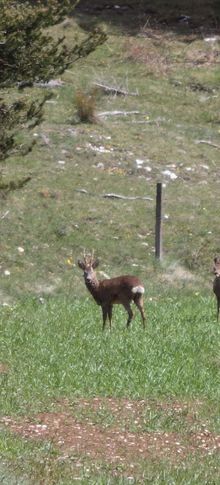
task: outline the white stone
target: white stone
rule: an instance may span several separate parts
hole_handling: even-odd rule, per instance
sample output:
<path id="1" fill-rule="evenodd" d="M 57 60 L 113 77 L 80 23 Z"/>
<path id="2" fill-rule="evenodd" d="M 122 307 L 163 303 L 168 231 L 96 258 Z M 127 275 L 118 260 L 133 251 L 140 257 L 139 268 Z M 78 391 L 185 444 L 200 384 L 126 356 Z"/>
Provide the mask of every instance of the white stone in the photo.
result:
<path id="1" fill-rule="evenodd" d="M 172 180 L 174 180 L 178 178 L 176 174 L 173 172 L 169 170 L 165 170 L 161 172 L 164 173 L 162 174 L 168 177 Z"/>

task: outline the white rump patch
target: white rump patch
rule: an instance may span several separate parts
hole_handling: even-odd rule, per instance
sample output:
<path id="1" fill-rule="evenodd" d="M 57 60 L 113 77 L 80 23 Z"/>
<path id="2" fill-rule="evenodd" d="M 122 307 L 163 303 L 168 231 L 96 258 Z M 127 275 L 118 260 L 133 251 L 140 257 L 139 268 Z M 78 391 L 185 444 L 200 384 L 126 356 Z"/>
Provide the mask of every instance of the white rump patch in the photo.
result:
<path id="1" fill-rule="evenodd" d="M 135 294 L 140 293 L 138 294 L 143 294 L 145 290 L 143 286 L 137 286 L 132 288 L 132 293 Z"/>

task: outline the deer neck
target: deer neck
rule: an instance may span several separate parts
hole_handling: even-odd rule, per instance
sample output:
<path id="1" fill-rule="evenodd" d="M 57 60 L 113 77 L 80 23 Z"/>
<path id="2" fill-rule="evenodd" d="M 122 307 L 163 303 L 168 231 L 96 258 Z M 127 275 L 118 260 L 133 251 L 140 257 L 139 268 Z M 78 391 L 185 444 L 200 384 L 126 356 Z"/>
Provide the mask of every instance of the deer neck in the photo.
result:
<path id="1" fill-rule="evenodd" d="M 100 304 L 99 293 L 99 284 L 100 284 L 95 273 L 93 275 L 88 278 L 85 277 L 85 283 L 88 290 L 91 294 L 97 303 Z"/>

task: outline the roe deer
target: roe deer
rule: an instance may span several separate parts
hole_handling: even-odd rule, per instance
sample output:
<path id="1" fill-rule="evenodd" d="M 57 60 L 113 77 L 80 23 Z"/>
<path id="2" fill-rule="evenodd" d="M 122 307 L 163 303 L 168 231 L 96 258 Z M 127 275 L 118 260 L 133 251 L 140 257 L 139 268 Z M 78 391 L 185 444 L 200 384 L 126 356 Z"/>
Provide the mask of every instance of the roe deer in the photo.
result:
<path id="1" fill-rule="evenodd" d="M 110 328 L 111 330 L 112 314 L 112 309 L 114 304 L 122 304 L 127 312 L 128 313 L 127 328 L 128 328 L 133 317 L 133 313 L 130 304 L 133 301 L 139 310 L 141 314 L 143 327 L 145 328 L 145 318 L 143 304 L 143 299 L 144 287 L 140 280 L 136 276 L 125 275 L 109 279 L 98 280 L 95 270 L 99 263 L 99 259 L 94 259 L 93 255 L 84 255 L 83 260 L 78 260 L 79 267 L 83 270 L 84 274 L 85 285 L 95 300 L 97 304 L 101 306 L 103 318 L 103 331 L 105 327 L 107 318 L 108 316 Z"/>
<path id="2" fill-rule="evenodd" d="M 215 257 L 214 260 L 213 273 L 214 271 L 215 277 L 213 284 L 213 290 L 216 296 L 217 302 L 217 322 L 219 318 L 220 302 L 220 259 L 219 257 Z"/>

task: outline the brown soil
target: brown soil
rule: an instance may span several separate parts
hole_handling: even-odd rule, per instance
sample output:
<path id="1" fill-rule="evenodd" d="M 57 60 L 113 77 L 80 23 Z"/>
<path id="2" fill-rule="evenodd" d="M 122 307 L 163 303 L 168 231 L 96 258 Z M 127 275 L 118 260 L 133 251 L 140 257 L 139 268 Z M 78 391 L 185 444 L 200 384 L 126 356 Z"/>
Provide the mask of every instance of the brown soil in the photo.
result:
<path id="1" fill-rule="evenodd" d="M 0 362 L 0 374 L 7 374 L 9 370 L 8 366 L 5 364 Z"/>
<path id="2" fill-rule="evenodd" d="M 153 404 L 146 401 L 135 401 L 122 399 L 104 398 L 96 398 L 88 400 L 79 399 L 70 405 L 66 400 L 57 405 L 56 412 L 36 414 L 32 419 L 26 418 L 16 420 L 9 417 L 2 417 L 1 422 L 12 432 L 18 434 L 27 439 L 50 440 L 60 451 L 62 456 L 66 458 L 72 455 L 89 458 L 96 461 L 102 461 L 110 465 L 116 465 L 120 464 L 130 468 L 136 468 L 138 463 L 143 460 L 167 459 L 171 462 L 175 463 L 185 459 L 190 454 L 209 455 L 220 452 L 220 436 L 209 431 L 204 425 L 200 424 L 200 430 L 194 431 L 188 427 L 183 433 L 171 431 L 143 431 L 143 411 Z M 199 407 L 199 403 L 190 406 L 186 403 L 154 403 L 154 408 L 160 409 L 164 414 L 172 412 L 177 417 L 179 413 L 186 418 L 187 426 L 196 422 L 195 409 Z M 110 423 L 103 413 L 112 413 Z M 131 426 L 136 426 L 133 431 Z"/>

